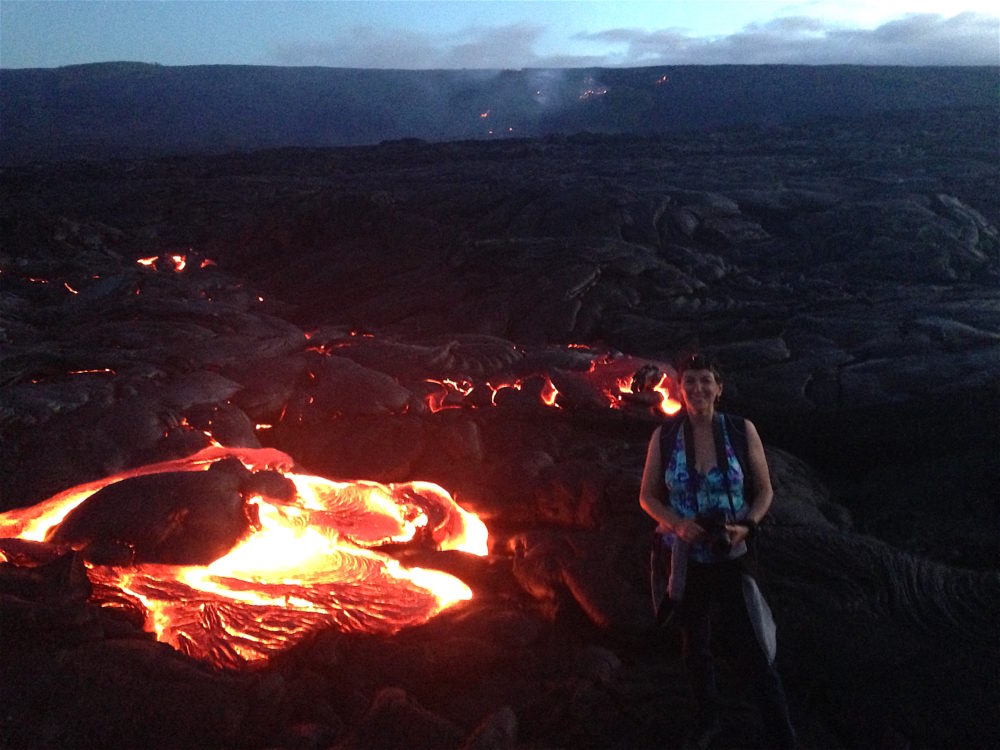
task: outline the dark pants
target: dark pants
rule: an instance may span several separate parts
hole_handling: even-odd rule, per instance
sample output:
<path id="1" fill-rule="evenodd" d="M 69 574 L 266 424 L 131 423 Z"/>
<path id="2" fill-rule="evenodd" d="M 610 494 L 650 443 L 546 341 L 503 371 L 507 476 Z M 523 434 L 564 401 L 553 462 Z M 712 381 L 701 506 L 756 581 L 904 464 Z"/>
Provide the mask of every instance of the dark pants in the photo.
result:
<path id="1" fill-rule="evenodd" d="M 742 590 L 742 577 L 744 569 L 739 560 L 708 564 L 689 563 L 684 598 L 678 613 L 678 622 L 681 631 L 684 658 L 693 694 L 699 708 L 699 721 L 710 721 L 717 715 L 718 697 L 712 649 L 713 635 L 723 637 L 730 652 L 732 664 L 741 678 L 747 681 L 760 709 L 770 748 L 790 748 L 795 746 L 795 736 L 790 720 L 786 696 L 779 676 L 758 641 L 749 617 Z"/>

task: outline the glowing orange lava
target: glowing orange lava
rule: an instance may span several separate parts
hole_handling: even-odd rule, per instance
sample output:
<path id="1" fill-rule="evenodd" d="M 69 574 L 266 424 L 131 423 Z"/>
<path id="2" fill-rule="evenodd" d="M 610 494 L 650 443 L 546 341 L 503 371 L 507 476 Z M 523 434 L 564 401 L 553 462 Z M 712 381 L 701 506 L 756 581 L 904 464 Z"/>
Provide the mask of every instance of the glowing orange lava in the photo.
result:
<path id="1" fill-rule="evenodd" d="M 678 401 L 670 396 L 669 385 L 669 379 L 666 373 L 663 373 L 659 381 L 652 389 L 661 396 L 661 400 L 658 408 L 666 415 L 673 415 L 679 412 L 682 408 L 682 404 Z"/>
<path id="2" fill-rule="evenodd" d="M 255 496 L 246 501 L 255 511 L 256 528 L 225 554 L 207 565 L 170 565 L 145 563 L 121 567 L 87 565 L 94 588 L 93 599 L 103 606 L 143 611 L 146 629 L 184 653 L 221 666 L 238 667 L 259 662 L 297 642 L 306 632 L 330 626 L 344 630 L 388 633 L 423 622 L 473 594 L 465 583 L 444 572 L 407 566 L 377 549 L 385 544 L 426 546 L 438 550 L 458 550 L 478 555 L 487 555 L 487 529 L 477 517 L 458 506 L 445 489 L 427 482 L 382 485 L 371 481 L 336 482 L 317 476 L 291 472 L 292 458 L 274 449 L 247 449 L 212 446 L 186 458 L 155 464 L 75 487 L 35 506 L 0 514 L 0 536 L 39 541 L 49 540 L 57 527 L 74 508 L 108 485 L 134 477 L 157 473 L 204 471 L 221 459 L 236 456 L 249 470 L 277 470 L 295 486 L 290 502 Z"/>
<path id="3" fill-rule="evenodd" d="M 558 389 L 553 384 L 550 378 L 546 378 L 544 386 L 541 395 L 542 401 L 548 406 L 556 408 L 559 408 L 557 401 L 559 393 Z"/>
<path id="4" fill-rule="evenodd" d="M 671 380 L 665 365 L 621 355 L 595 354 L 587 371 L 565 371 L 559 377 L 585 387 L 597 401 L 613 409 L 622 409 L 628 406 L 651 409 L 662 415 L 669 416 L 676 414 L 682 407 L 681 403 L 670 396 Z M 497 406 L 499 394 L 505 389 L 521 390 L 531 381 L 541 381 L 538 394 L 541 404 L 550 408 L 560 409 L 564 406 L 559 402 L 560 392 L 553 379 L 555 375 L 532 374 L 527 376 L 496 384 L 490 382 L 476 383 L 466 379 L 425 379 L 436 388 L 424 397 L 429 410 L 434 413 L 447 409 L 476 408 L 484 406 Z M 590 350 L 587 345 L 570 344 L 566 348 Z M 330 353 L 325 347 L 310 347 L 310 350 Z M 490 398 L 484 397 L 487 390 Z"/>
<path id="5" fill-rule="evenodd" d="M 138 264 L 148 268 L 159 270 L 164 269 L 179 273 L 184 271 L 188 266 L 188 258 L 186 254 L 177 253 L 173 253 L 168 255 L 143 257 L 136 260 Z M 213 260 L 205 258 L 200 261 L 198 267 L 201 269 L 211 266 L 217 265 Z"/>
<path id="6" fill-rule="evenodd" d="M 502 390 L 508 388 L 518 391 L 522 390 L 523 384 L 521 380 L 516 380 L 511 383 L 501 383 L 495 386 L 488 382 L 486 384 L 487 388 L 491 391 L 490 404 L 496 406 L 498 394 Z"/>
<path id="7" fill-rule="evenodd" d="M 439 387 L 437 391 L 428 395 L 426 399 L 428 406 L 432 413 L 436 413 L 444 409 L 453 408 L 462 408 L 464 399 L 472 392 L 474 387 L 472 383 L 466 380 L 458 381 L 451 379 L 436 380 L 428 378 L 425 382 L 433 384 Z"/>

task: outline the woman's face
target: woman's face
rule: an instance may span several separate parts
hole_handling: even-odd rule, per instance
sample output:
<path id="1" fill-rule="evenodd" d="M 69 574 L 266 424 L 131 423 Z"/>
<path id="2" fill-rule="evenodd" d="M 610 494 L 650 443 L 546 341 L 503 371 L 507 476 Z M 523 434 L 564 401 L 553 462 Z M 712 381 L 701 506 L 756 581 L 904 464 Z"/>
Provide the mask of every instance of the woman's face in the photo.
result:
<path id="1" fill-rule="evenodd" d="M 689 412 L 704 413 L 712 410 L 722 392 L 722 386 L 711 369 L 688 369 L 682 376 L 680 385 L 685 407 Z"/>

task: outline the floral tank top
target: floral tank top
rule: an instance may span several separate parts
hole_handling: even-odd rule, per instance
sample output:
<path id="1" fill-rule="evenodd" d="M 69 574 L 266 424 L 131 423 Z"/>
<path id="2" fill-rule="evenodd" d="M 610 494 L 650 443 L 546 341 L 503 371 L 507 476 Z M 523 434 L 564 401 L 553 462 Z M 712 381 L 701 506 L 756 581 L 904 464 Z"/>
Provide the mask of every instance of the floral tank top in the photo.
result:
<path id="1" fill-rule="evenodd" d="M 704 475 L 688 465 L 684 434 L 685 430 L 679 429 L 674 447 L 666 466 L 664 478 L 668 489 L 670 506 L 681 518 L 694 518 L 700 514 L 711 513 L 724 514 L 727 523 L 744 518 L 749 510 L 744 501 L 744 474 L 731 442 L 723 419 L 715 417 L 721 421 L 729 479 L 729 491 L 727 491 L 720 466 L 713 467 Z M 728 550 L 728 554 L 717 547 L 713 552 L 713 544 L 709 540 L 691 545 L 689 558 L 695 562 L 708 563 L 737 558 L 746 553 L 746 544 L 742 543 Z"/>

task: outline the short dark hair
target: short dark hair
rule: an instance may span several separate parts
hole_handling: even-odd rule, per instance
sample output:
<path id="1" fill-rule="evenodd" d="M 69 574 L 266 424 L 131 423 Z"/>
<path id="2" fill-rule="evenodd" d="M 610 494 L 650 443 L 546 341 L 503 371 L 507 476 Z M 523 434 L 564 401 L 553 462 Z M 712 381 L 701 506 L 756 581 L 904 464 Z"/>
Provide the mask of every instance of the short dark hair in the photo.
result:
<path id="1" fill-rule="evenodd" d="M 715 361 L 710 356 L 700 353 L 694 353 L 683 359 L 677 368 L 678 374 L 678 380 L 683 379 L 684 373 L 689 370 L 708 370 L 712 372 L 717 382 L 721 384 L 723 380 L 721 371 Z"/>

